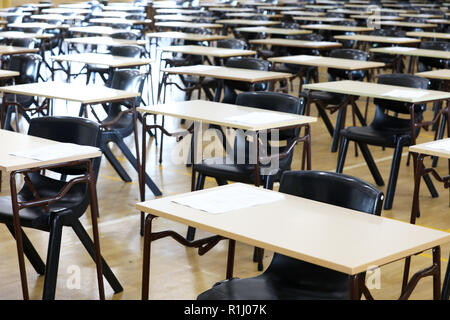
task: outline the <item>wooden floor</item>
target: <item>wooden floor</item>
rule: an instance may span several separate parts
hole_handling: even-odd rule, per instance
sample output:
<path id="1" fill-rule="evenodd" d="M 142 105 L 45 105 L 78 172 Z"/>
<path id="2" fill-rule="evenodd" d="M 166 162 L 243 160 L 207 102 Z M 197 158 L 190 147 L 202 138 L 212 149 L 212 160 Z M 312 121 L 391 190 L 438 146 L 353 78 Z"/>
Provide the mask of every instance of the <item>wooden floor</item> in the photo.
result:
<path id="1" fill-rule="evenodd" d="M 101 237 L 102 254 L 124 287 L 124 291 L 115 295 L 110 286 L 105 284 L 107 299 L 140 299 L 143 238 L 139 234 L 140 216 L 134 206 L 139 200 L 136 173 L 120 153 L 114 149 L 118 157 L 133 179 L 131 183 L 123 183 L 107 161 L 103 158 L 98 184 L 98 192 L 100 212 L 99 226 Z M 195 299 L 197 295 L 225 277 L 227 242 L 222 242 L 204 256 L 198 256 L 196 250 L 183 247 L 171 239 L 162 239 L 154 243 L 152 249 L 150 299 Z M 63 235 L 56 299 L 98 299 L 95 266 L 72 230 L 66 229 Z M 148 149 L 147 171 L 166 196 L 190 191 L 190 169 L 184 165 L 173 163 L 172 156 L 177 146 L 175 140 L 165 137 L 163 165 L 157 162 L 159 150 L 153 140 Z M 15 242 L 5 227 L 0 224 L 0 299 L 21 299 L 21 293 Z M 422 216 L 418 220 L 419 225 L 450 232 L 449 192 L 441 185 L 436 184 L 441 197 L 432 199 L 426 188 L 422 188 L 421 197 Z M 407 152 L 403 156 L 393 210 L 381 212 L 383 217 L 409 222 L 413 188 L 412 166 L 406 166 Z M 338 154 L 330 152 L 331 139 L 321 119 L 312 126 L 312 168 L 316 170 L 335 171 Z M 399 296 L 404 261 L 400 261 L 381 267 L 381 287 L 371 291 L 376 299 L 394 299 Z M 235 277 L 253 277 L 259 273 L 252 259 L 253 247 L 237 243 Z M 362 156 L 355 157 L 353 145 L 350 145 L 344 173 L 375 183 Z M 393 149 L 370 148 L 386 183 L 388 179 Z M 43 276 L 38 276 L 27 260 L 27 272 L 31 299 L 40 299 L 42 294 Z M 33 230 L 25 230 L 41 255 L 45 260 L 48 238 L 48 233 Z M 411 299 L 432 299 L 432 278 L 421 279 Z M 424 268 L 432 263 L 430 251 L 415 256 L 412 260 L 412 272 Z M 171 228 L 185 234 L 187 227 L 164 219 L 156 219 L 154 230 Z M 442 276 L 447 267 L 450 245 L 442 247 Z M 422 131 L 418 142 L 430 141 L 433 137 L 433 132 Z M 293 169 L 298 171 L 301 153 L 298 147 L 294 158 Z M 447 161 L 439 161 L 438 171 L 445 175 L 447 171 Z M 181 100 L 180 95 L 175 88 L 167 93 L 169 98 Z M 83 225 L 91 232 L 89 213 L 82 217 Z M 179 121 L 175 119 L 168 119 L 169 127 L 179 127 Z M 270 262 L 272 253 L 265 251 L 265 268 Z M 216 186 L 214 180 L 208 179 L 205 188 Z M 373 117 L 373 105 L 370 103 L 369 120 Z M 133 138 L 129 137 L 127 143 L 133 149 Z M 322 81 L 326 80 L 324 70 L 320 70 Z M 147 200 L 154 197 L 147 188 Z M 197 237 L 204 236 L 205 232 L 197 231 Z M 366 101 L 361 99 L 360 104 L 363 108 Z M 428 110 L 426 117 L 432 116 Z"/>

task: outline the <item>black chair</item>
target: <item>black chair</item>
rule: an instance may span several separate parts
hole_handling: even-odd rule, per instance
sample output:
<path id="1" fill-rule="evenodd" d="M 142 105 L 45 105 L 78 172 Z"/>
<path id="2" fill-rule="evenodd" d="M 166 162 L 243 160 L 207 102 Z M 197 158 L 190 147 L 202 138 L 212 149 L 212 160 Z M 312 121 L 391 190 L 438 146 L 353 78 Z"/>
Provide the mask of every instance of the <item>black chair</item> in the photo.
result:
<path id="1" fill-rule="evenodd" d="M 121 46 L 113 46 L 109 48 L 111 55 L 116 56 L 129 57 L 138 58 L 142 56 L 143 50 L 140 46 L 136 45 L 125 45 Z M 97 65 L 86 65 L 87 70 L 86 77 L 86 84 L 89 84 L 92 74 L 99 74 L 106 85 L 110 75 L 110 68 L 105 66 Z"/>
<path id="2" fill-rule="evenodd" d="M 268 89 L 268 83 L 261 83 L 251 84 L 247 82 L 227 80 L 223 81 L 224 95 L 222 102 L 234 104 L 236 100 L 237 96 L 237 91 L 241 91 L 245 92 L 250 91 L 264 91 Z M 271 63 L 265 60 L 254 58 L 230 58 L 225 62 L 225 67 L 236 68 L 250 69 L 254 70 L 269 71 L 271 68 Z"/>
<path id="3" fill-rule="evenodd" d="M 125 31 L 121 32 L 116 32 L 111 34 L 110 37 L 114 39 L 118 39 L 133 40 L 137 40 L 138 38 L 137 34 L 133 32 L 128 31 Z"/>
<path id="4" fill-rule="evenodd" d="M 385 63 L 385 67 L 382 69 L 390 69 L 394 72 L 403 73 L 405 67 L 403 59 L 394 55 L 381 53 L 372 53 L 370 60 L 381 62 Z M 406 31 L 395 29 L 389 29 L 377 29 L 371 32 L 370 35 L 378 36 L 391 37 L 406 37 Z M 370 44 L 372 48 L 375 48 L 391 46 L 395 46 L 395 44 L 383 43 L 378 43 L 374 42 Z"/>
<path id="5" fill-rule="evenodd" d="M 331 137 L 335 137 L 335 129 L 326 111 L 329 110 L 333 111 L 335 107 L 345 102 L 346 96 L 344 95 L 321 91 L 312 91 L 310 94 L 310 103 L 314 103 Z M 358 70 L 352 71 L 340 69 L 330 68 L 328 70 L 330 81 L 343 80 L 352 80 L 361 81 L 365 78 L 369 78 L 369 73 L 365 70 Z M 335 58 L 349 59 L 365 61 L 369 60 L 369 55 L 363 51 L 355 49 L 335 49 L 330 52 L 329 56 Z M 332 152 L 335 152 L 337 148 L 336 139 L 334 138 L 332 146 Z M 300 93 L 301 96 L 306 96 L 306 93 Z M 356 111 L 352 107 L 352 112 Z"/>
<path id="6" fill-rule="evenodd" d="M 293 157 L 293 151 L 292 146 L 296 144 L 299 136 L 300 129 L 287 129 L 279 132 L 278 141 L 283 141 L 287 144 L 278 150 L 278 154 L 287 153 L 285 157 L 273 159 L 278 161 L 278 165 L 274 162 L 264 163 L 260 163 L 260 177 L 255 177 L 255 161 L 250 154 L 251 146 L 247 140 L 244 133 L 237 131 L 233 147 L 234 152 L 232 156 L 228 155 L 223 158 L 219 158 L 205 159 L 198 164 L 193 164 L 193 174 L 198 174 L 195 187 L 195 190 L 203 189 L 206 177 L 214 177 L 219 185 L 223 185 L 230 181 L 255 184 L 257 179 L 262 182 L 266 188 L 272 189 L 274 182 L 279 181 L 282 173 L 290 169 Z M 238 95 L 236 101 L 237 105 L 252 107 L 256 109 L 264 109 L 296 114 L 302 114 L 304 110 L 304 99 L 295 97 L 287 94 L 274 92 L 243 92 Z M 195 228 L 189 227 L 188 231 L 187 240 L 193 240 L 195 233 Z M 270 155 L 270 147 L 267 142 L 259 148 Z M 270 140 L 270 134 L 267 140 Z"/>
<path id="7" fill-rule="evenodd" d="M 18 54 L 12 56 L 9 62 L 8 70 L 20 72 L 19 76 L 15 77 L 15 84 L 17 85 L 21 84 L 36 83 L 38 80 L 42 59 L 40 55 L 36 54 Z M 18 114 L 21 114 L 27 122 L 30 122 L 30 116 L 28 112 L 32 115 L 36 113 L 44 114 L 43 110 L 39 109 L 38 103 L 34 97 L 21 95 L 7 94 L 5 98 L 9 105 L 6 110 L 5 117 L 5 130 L 12 130 L 11 123 L 12 113 L 16 112 L 16 128 L 18 131 Z M 37 108 L 30 110 L 25 110 L 33 106 L 34 104 Z"/>
<path id="8" fill-rule="evenodd" d="M 342 273 L 283 255 L 275 252 L 271 263 L 262 274 L 252 278 L 240 279 L 236 278 L 216 283 L 212 288 L 200 294 L 197 300 L 328 300 L 349 299 L 350 295 L 349 278 L 347 274 Z M 284 173 L 281 179 L 279 192 L 284 193 L 359 211 L 363 213 L 380 215 L 383 201 L 383 193 L 371 184 L 357 178 L 340 174 L 318 171 L 290 171 Z"/>
<path id="9" fill-rule="evenodd" d="M 106 118 L 101 121 L 102 125 L 105 129 L 102 135 L 101 148 L 106 158 L 124 182 L 131 182 L 132 180 L 123 167 L 114 155 L 108 145 L 111 142 L 117 145 L 117 146 L 133 167 L 138 171 L 138 166 L 136 158 L 125 143 L 124 139 L 132 134 L 137 132 L 134 123 L 131 103 L 128 102 L 124 103 L 112 103 L 106 107 L 107 113 Z M 121 69 L 114 71 L 111 82 L 108 86 L 115 89 L 141 93 L 144 85 L 145 77 L 139 70 L 133 69 Z M 150 178 L 146 174 L 146 182 L 151 190 L 153 187 L 153 183 Z M 135 107 L 139 106 L 141 102 L 141 96 L 137 96 L 134 101 Z"/>
<path id="10" fill-rule="evenodd" d="M 424 57 L 419 57 L 418 62 L 418 71 L 420 72 L 425 71 L 429 71 L 435 68 L 439 69 L 443 69 L 448 68 L 450 64 L 450 60 L 434 58 Z M 428 41 L 420 43 L 420 48 L 423 49 L 435 50 L 446 51 L 450 51 L 450 42 L 438 41 Z"/>
<path id="11" fill-rule="evenodd" d="M 48 248 L 47 260 L 45 265 L 22 229 L 22 235 L 25 255 L 31 263 L 38 274 L 45 275 L 43 294 L 43 299 L 54 299 L 56 287 L 62 232 L 64 226 L 71 227 L 77 235 L 83 245 L 95 261 L 95 250 L 94 245 L 79 219 L 86 211 L 90 202 L 90 196 L 88 182 L 74 184 L 67 193 L 59 200 L 45 207 L 29 207 L 19 211 L 20 225 L 25 228 L 29 228 L 50 232 Z M 99 125 L 87 119 L 68 117 L 42 117 L 31 119 L 28 135 L 64 142 L 100 147 L 101 132 Z M 43 175 L 39 172 L 28 173 L 29 180 L 18 193 L 18 201 L 31 201 L 36 200 L 36 190 L 41 198 L 53 197 L 60 192 L 67 182 Z M 0 197 L 0 222 L 5 224 L 14 237 L 13 216 L 11 201 L 11 197 Z M 80 176 L 87 173 L 86 168 L 81 165 L 70 166 L 50 170 L 62 175 Z M 106 278 L 116 293 L 123 290 L 120 284 L 102 257 L 103 274 Z M 92 160 L 92 168 L 96 179 L 99 171 L 101 156 Z"/>
<path id="12" fill-rule="evenodd" d="M 394 154 L 392 162 L 384 209 L 388 210 L 392 208 L 397 180 L 402 154 L 403 147 L 408 146 L 415 142 L 415 138 L 419 133 L 420 129 L 415 129 L 411 127 L 411 121 L 418 123 L 421 121 L 423 112 L 426 110 L 426 104 L 422 105 L 415 105 L 414 110 L 414 118 L 409 119 L 388 115 L 387 110 L 399 114 L 410 114 L 409 104 L 390 100 L 378 99 L 373 99 L 376 106 L 376 112 L 373 121 L 368 126 L 358 127 L 348 127 L 340 131 L 341 139 L 337 168 L 336 172 L 341 173 L 343 169 L 349 141 L 355 141 L 359 147 L 367 163 L 368 167 L 378 186 L 384 185 L 384 182 L 372 157 L 367 145 L 372 145 L 390 148 L 394 148 Z M 406 74 L 386 74 L 378 76 L 378 84 L 394 85 L 422 89 L 427 89 L 429 86 L 429 80 L 417 76 Z M 433 195 L 435 191 L 429 178 L 424 179 Z"/>

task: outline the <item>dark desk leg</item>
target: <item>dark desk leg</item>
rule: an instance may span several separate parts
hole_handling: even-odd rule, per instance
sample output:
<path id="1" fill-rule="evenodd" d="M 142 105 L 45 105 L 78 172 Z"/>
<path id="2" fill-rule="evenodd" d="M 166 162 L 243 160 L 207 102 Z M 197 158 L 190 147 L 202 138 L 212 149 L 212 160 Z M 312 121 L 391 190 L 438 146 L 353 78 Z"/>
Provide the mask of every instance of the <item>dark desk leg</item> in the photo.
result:
<path id="1" fill-rule="evenodd" d="M 340 130 L 344 128 L 345 126 L 345 122 L 347 106 L 351 100 L 351 99 L 354 99 L 350 96 L 344 100 L 338 107 L 338 113 L 336 123 L 334 130 L 332 141 L 331 152 L 336 152 L 338 148 L 340 137 Z"/>
<path id="2" fill-rule="evenodd" d="M 149 214 L 145 220 L 145 228 L 144 245 L 143 260 L 142 281 L 142 285 L 141 300 L 149 300 L 149 291 L 150 269 L 150 263 L 151 247 L 152 223 L 154 216 Z"/>
<path id="3" fill-rule="evenodd" d="M 229 239 L 229 243 L 228 252 L 227 262 L 226 279 L 232 279 L 233 277 L 234 266 L 235 248 L 236 241 L 231 239 Z"/>
<path id="4" fill-rule="evenodd" d="M 441 251 L 439 246 L 433 248 L 433 265 L 436 266 L 435 273 L 434 271 L 433 278 L 433 299 L 436 300 L 440 300 L 441 298 Z"/>
<path id="5" fill-rule="evenodd" d="M 24 300 L 29 300 L 29 295 L 27 283 L 26 269 L 25 268 L 24 257 L 23 244 L 22 233 L 20 225 L 19 208 L 17 195 L 16 182 L 15 180 L 16 176 L 16 172 L 11 172 L 10 177 L 10 187 L 12 206 L 13 214 L 14 230 L 16 241 L 17 249 L 19 264 L 20 275 L 21 279 L 22 291 Z"/>
<path id="6" fill-rule="evenodd" d="M 360 298 L 359 278 L 359 274 L 355 274 L 357 275 L 350 275 L 349 278 L 349 299 L 352 300 L 359 300 Z"/>

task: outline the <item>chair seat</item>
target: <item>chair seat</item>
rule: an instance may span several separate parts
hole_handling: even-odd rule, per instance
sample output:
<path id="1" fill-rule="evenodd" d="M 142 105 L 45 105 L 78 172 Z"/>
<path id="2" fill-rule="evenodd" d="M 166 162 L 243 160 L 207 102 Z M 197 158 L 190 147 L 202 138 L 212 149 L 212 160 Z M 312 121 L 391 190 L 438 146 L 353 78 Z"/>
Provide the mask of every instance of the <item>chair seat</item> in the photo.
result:
<path id="1" fill-rule="evenodd" d="M 349 140 L 356 141 L 371 145 L 390 147 L 395 147 L 399 138 L 402 136 L 410 136 L 410 128 L 403 128 L 389 129 L 385 128 L 382 130 L 377 129 L 372 126 L 368 126 L 364 127 L 349 127 L 341 130 L 340 134 L 348 138 Z M 409 139 L 404 143 L 408 143 Z"/>
<path id="2" fill-rule="evenodd" d="M 102 65 L 96 65 L 88 64 L 87 66 L 88 70 L 92 71 L 93 72 L 107 72 L 109 69 L 109 67 Z"/>
<path id="3" fill-rule="evenodd" d="M 344 95 L 329 92 L 321 91 L 311 91 L 311 96 L 313 100 L 319 100 L 325 104 L 328 105 L 338 105 L 342 102 L 343 102 L 346 96 Z"/>
<path id="4" fill-rule="evenodd" d="M 133 118 L 131 114 L 126 114 L 121 117 L 117 123 L 110 127 L 108 129 L 113 130 L 117 133 L 123 137 L 126 137 L 133 133 Z M 118 115 L 109 115 L 101 122 L 108 122 L 113 121 L 116 117 Z"/>
<path id="5" fill-rule="evenodd" d="M 51 212 L 60 212 L 60 214 L 72 213 L 77 211 L 71 209 L 77 207 L 82 203 L 85 187 L 83 184 L 76 184 L 72 188 L 61 200 L 57 201 L 49 206 L 49 212 L 47 212 L 41 207 L 32 207 L 23 209 L 19 211 L 20 218 L 22 226 L 48 231 L 49 227 Z M 43 176 L 39 176 L 39 180 L 37 182 L 30 174 L 34 186 L 38 191 L 41 198 L 51 197 L 57 194 L 66 183 L 62 181 L 56 180 Z M 0 197 L 0 221 L 5 223 L 7 222 L 11 222 L 13 215 L 11 203 L 11 197 L 7 196 L 8 197 Z M 30 190 L 25 186 L 18 195 L 18 201 L 26 201 L 35 200 L 35 199 Z"/>

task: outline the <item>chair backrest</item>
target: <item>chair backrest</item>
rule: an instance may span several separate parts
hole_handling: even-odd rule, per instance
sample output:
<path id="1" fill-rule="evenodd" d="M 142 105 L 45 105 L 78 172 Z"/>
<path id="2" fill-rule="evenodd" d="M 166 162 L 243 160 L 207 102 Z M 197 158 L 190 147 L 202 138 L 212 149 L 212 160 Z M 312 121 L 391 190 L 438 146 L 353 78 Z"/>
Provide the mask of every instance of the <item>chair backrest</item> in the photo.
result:
<path id="1" fill-rule="evenodd" d="M 9 66 L 9 70 L 20 72 L 20 76 L 16 77 L 15 84 L 21 84 L 32 83 L 37 82 L 39 74 L 41 64 L 42 60 L 41 56 L 37 54 L 19 54 L 15 55 L 12 55 Z"/>
<path id="2" fill-rule="evenodd" d="M 403 74 L 396 73 L 392 74 L 384 74 L 378 76 L 378 83 L 382 84 L 400 86 L 412 88 L 423 89 L 428 89 L 430 84 L 429 80 L 425 78 L 409 74 Z M 374 99 L 374 104 L 384 113 L 385 110 L 406 114 L 410 113 L 409 110 L 409 105 L 411 104 L 391 100 L 379 99 Z M 415 105 L 415 112 L 421 112 L 425 111 L 426 104 L 421 105 Z"/>
<path id="3" fill-rule="evenodd" d="M 254 70 L 269 71 L 271 68 L 271 63 L 265 60 L 254 58 L 229 58 L 225 63 L 225 67 L 237 68 L 250 69 Z M 227 103 L 234 103 L 237 96 L 235 90 L 244 91 L 249 91 L 252 85 L 247 82 L 226 80 L 228 81 L 224 81 L 224 98 L 222 102 Z M 254 91 L 262 91 L 267 89 L 267 83 L 260 83 L 253 86 Z"/>
<path id="4" fill-rule="evenodd" d="M 29 48 L 35 48 L 35 44 L 36 44 L 35 40 L 30 38 L 15 38 L 17 39 L 13 39 L 10 44 L 13 46 Z"/>
<path id="5" fill-rule="evenodd" d="M 420 71 L 430 70 L 434 68 L 448 68 L 450 60 L 436 58 L 424 57 L 419 57 L 418 61 L 419 63 L 419 67 Z M 428 41 L 420 43 L 420 48 L 423 49 L 435 50 L 446 51 L 450 51 L 450 42 L 438 41 Z"/>
<path id="6" fill-rule="evenodd" d="M 114 46 L 110 47 L 110 51 L 112 55 L 117 56 L 119 56 L 137 58 L 141 57 L 141 56 L 143 52 L 143 48 L 137 45 L 122 45 L 118 46 Z"/>
<path id="7" fill-rule="evenodd" d="M 223 39 L 217 41 L 216 46 L 220 48 L 239 49 L 245 50 L 248 46 L 246 42 L 244 40 L 236 39 Z"/>
<path id="8" fill-rule="evenodd" d="M 269 110 L 300 115 L 304 113 L 305 103 L 304 98 L 298 98 L 288 94 L 276 92 L 262 91 L 256 92 L 243 92 L 238 95 L 236 99 L 236 105 L 251 107 L 257 109 Z M 285 141 L 286 144 L 281 143 L 276 152 L 283 153 L 293 140 L 299 136 L 299 128 L 293 129 L 280 130 L 278 133 L 277 142 Z M 237 134 L 235 138 L 234 149 L 234 155 L 242 158 L 242 153 L 245 152 L 245 160 L 249 159 L 249 143 L 244 135 L 239 135 Z M 280 160 L 279 165 L 280 169 L 289 171 L 292 160 L 293 154 L 292 152 L 287 158 Z M 270 154 L 270 144 L 265 144 L 259 147 L 261 148 L 265 148 L 266 153 Z M 269 131 L 267 137 L 267 142 L 272 141 L 273 137 Z"/>
<path id="9" fill-rule="evenodd" d="M 111 33 L 110 37 L 116 39 L 134 40 L 137 40 L 137 36 L 135 33 L 131 32 L 117 32 L 112 34 Z"/>
<path id="10" fill-rule="evenodd" d="M 322 171 L 288 171 L 283 173 L 280 184 L 279 192 L 301 197 L 341 207 L 359 211 L 363 213 L 380 215 L 384 198 L 383 193 L 374 186 L 360 179 L 347 175 Z M 279 254 L 275 253 L 271 263 L 264 273 L 273 274 L 284 279 L 289 285 L 296 284 L 307 292 L 326 293 L 336 299 L 349 299 L 349 280 L 348 275 Z"/>
<path id="11" fill-rule="evenodd" d="M 330 52 L 329 56 L 335 58 L 350 59 L 363 61 L 367 61 L 369 58 L 369 54 L 365 51 L 354 49 L 335 49 Z M 366 70 L 361 70 L 351 71 L 339 69 L 329 68 L 328 71 L 329 74 L 332 79 L 343 79 L 362 80 L 366 74 Z"/>
<path id="12" fill-rule="evenodd" d="M 57 116 L 49 116 L 45 117 L 31 118 L 28 134 L 29 135 L 66 143 L 73 143 L 81 145 L 93 146 L 100 147 L 101 137 L 100 125 L 94 121 L 79 117 Z M 61 174 L 73 175 L 77 175 L 85 173 L 85 168 L 81 166 L 70 166 L 51 170 Z M 92 165 L 94 170 L 97 174 L 100 166 L 101 156 L 93 160 Z"/>

